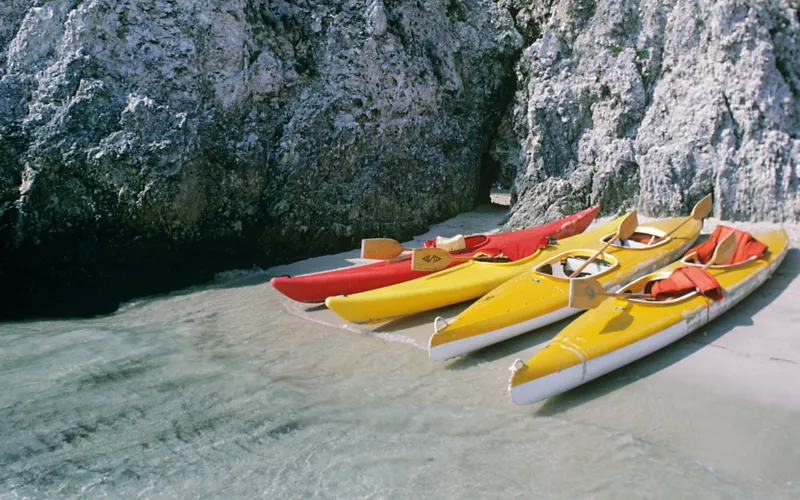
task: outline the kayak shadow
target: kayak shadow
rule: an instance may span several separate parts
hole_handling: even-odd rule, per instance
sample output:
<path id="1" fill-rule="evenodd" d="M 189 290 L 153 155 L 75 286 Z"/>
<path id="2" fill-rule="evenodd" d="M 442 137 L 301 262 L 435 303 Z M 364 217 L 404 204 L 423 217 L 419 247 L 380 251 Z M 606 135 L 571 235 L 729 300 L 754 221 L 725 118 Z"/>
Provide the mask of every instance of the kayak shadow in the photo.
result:
<path id="1" fill-rule="evenodd" d="M 703 328 L 691 333 L 685 337 L 666 347 L 643 358 L 569 391 L 547 399 L 536 411 L 536 416 L 550 416 L 559 414 L 613 392 L 641 379 L 648 377 L 707 347 L 726 333 L 736 327 L 753 325 L 752 317 L 757 313 L 780 298 L 783 292 L 796 281 L 800 273 L 800 249 L 795 248 L 788 251 L 784 261 L 771 278 L 736 306 Z M 794 285 L 800 294 L 800 279 Z M 787 295 L 786 301 L 793 300 Z"/>
<path id="2" fill-rule="evenodd" d="M 513 361 L 512 357 L 526 360 L 539 350 L 573 320 L 578 316 L 571 317 L 512 338 L 504 341 L 467 354 L 452 360 L 445 366 L 449 370 L 467 370 L 488 362 L 496 362 L 509 357 L 509 367 Z"/>

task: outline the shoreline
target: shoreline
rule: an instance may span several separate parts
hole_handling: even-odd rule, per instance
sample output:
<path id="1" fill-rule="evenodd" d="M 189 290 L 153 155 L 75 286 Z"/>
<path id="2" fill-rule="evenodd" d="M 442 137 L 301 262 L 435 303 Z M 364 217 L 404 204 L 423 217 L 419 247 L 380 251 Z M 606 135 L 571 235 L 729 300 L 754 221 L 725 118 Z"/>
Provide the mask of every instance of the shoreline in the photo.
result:
<path id="1" fill-rule="evenodd" d="M 800 412 L 800 397 L 789 381 L 800 379 L 800 335 L 793 339 L 785 324 L 800 324 L 800 313 L 795 313 L 791 304 L 800 302 L 800 224 L 770 223 L 743 223 L 706 218 L 699 241 L 704 240 L 718 224 L 728 225 L 754 233 L 784 227 L 790 239 L 790 248 L 784 261 L 771 278 L 736 307 L 705 327 L 653 354 L 574 390 L 535 406 L 545 409 L 562 406 L 559 402 L 574 393 L 582 393 L 595 386 L 603 387 L 633 373 L 666 376 L 676 383 L 689 383 L 700 377 L 705 388 L 724 394 L 781 406 L 788 410 Z M 269 287 L 271 293 L 279 297 L 286 311 L 293 315 L 318 324 L 367 336 L 377 336 L 389 341 L 405 343 L 425 352 L 435 316 L 452 318 L 469 306 L 472 301 L 376 325 L 356 325 L 348 323 L 320 304 L 303 304 L 294 302 Z M 550 326 L 475 352 L 444 364 L 447 368 L 484 363 L 510 366 L 515 358 L 527 359 L 572 320 L 567 319 Z M 431 226 L 429 231 L 403 243 L 408 246 L 421 245 L 424 240 L 439 235 L 467 234 L 500 231 L 507 206 L 492 203 Z M 359 258 L 359 249 L 337 254 L 317 257 L 264 270 L 266 280 L 275 275 L 317 272 L 368 262 Z M 766 388 L 753 379 L 758 373 L 772 382 Z M 593 222 L 593 226 L 612 219 L 604 216 Z M 644 223 L 654 218 L 640 217 Z"/>

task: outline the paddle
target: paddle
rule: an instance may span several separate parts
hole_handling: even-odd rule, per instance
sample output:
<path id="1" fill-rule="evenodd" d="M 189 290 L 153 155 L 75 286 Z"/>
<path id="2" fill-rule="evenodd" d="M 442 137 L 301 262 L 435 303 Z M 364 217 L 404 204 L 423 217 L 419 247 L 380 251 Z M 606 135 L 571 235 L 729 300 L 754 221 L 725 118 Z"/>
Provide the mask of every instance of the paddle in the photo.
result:
<path id="1" fill-rule="evenodd" d="M 730 260 L 735 252 L 736 246 L 736 240 L 734 232 L 731 232 L 718 243 L 711 258 L 703 267 L 705 271 L 713 265 L 720 265 Z"/>
<path id="2" fill-rule="evenodd" d="M 411 251 L 411 248 L 407 248 L 394 239 L 384 238 L 375 238 L 371 239 L 362 239 L 361 258 L 366 259 L 373 259 L 386 260 L 391 259 L 399 255 L 404 251 Z"/>
<path id="3" fill-rule="evenodd" d="M 635 233 L 638 223 L 637 213 L 634 209 L 623 219 L 619 226 L 615 235 L 599 250 L 586 261 L 574 272 L 569 277 L 576 276 L 600 255 L 616 240 L 622 240 L 630 238 Z"/>
<path id="4" fill-rule="evenodd" d="M 569 307 L 580 309 L 593 309 L 599 306 L 607 297 L 642 298 L 652 298 L 651 294 L 642 293 L 638 294 L 620 293 L 608 293 L 597 280 L 589 277 L 570 281 Z"/>
<path id="5" fill-rule="evenodd" d="M 682 222 L 671 230 L 661 238 L 662 240 L 668 237 L 689 221 L 693 219 L 696 220 L 701 221 L 711 212 L 713 205 L 712 195 L 709 194 L 697 203 L 694 207 L 690 215 Z M 653 239 L 652 237 L 650 243 L 652 243 Z"/>
<path id="6" fill-rule="evenodd" d="M 643 293 L 607 293 L 596 279 L 586 277 L 582 279 L 571 280 L 570 287 L 569 306 L 574 308 L 583 309 L 595 309 L 608 297 L 617 297 L 625 299 L 630 298 L 652 298 L 651 294 Z M 723 264 L 729 260 L 735 251 L 736 245 L 735 237 L 734 233 L 729 233 L 716 247 L 711 259 L 702 268 L 706 270 L 713 265 Z"/>
<path id="7" fill-rule="evenodd" d="M 498 260 L 497 258 L 485 256 L 457 257 L 452 256 L 448 251 L 433 247 L 431 248 L 418 248 L 413 250 L 412 257 L 412 269 L 416 271 L 437 271 L 447 268 L 454 260 Z"/>

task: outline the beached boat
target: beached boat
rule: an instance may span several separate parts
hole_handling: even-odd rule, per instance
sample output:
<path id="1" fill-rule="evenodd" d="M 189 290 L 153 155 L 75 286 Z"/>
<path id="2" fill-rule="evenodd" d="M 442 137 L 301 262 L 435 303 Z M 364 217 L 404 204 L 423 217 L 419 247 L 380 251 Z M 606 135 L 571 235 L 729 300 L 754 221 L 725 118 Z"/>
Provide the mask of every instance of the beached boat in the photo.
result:
<path id="1" fill-rule="evenodd" d="M 511 262 L 494 262 L 470 261 L 465 264 L 404 283 L 354 295 L 329 297 L 325 302 L 329 308 L 348 321 L 361 324 L 377 323 L 478 298 L 518 275 L 526 272 L 538 263 L 569 250 L 589 246 L 616 230 L 624 217 L 567 239 L 557 241 L 526 258 Z"/>
<path id="2" fill-rule="evenodd" d="M 619 240 L 614 232 L 620 221 L 604 226 L 601 231 L 591 231 L 565 242 L 567 247 L 548 249 L 521 273 L 489 292 L 448 323 L 438 319 L 434 323 L 434 332 L 429 342 L 429 356 L 433 359 L 441 360 L 467 353 L 558 321 L 582 311 L 568 306 L 570 280 L 590 276 L 596 279 L 608 290 L 614 290 L 630 280 L 653 271 L 675 260 L 693 244 L 700 232 L 702 221 L 702 220 L 679 218 L 664 219 L 638 226 L 630 237 Z M 581 270 L 585 263 L 611 241 L 610 246 L 594 262 Z M 672 234 L 667 233 L 680 225 Z"/>
<path id="3" fill-rule="evenodd" d="M 625 298 L 621 297 L 609 298 L 571 323 L 541 350 L 525 363 L 519 360 L 514 363 L 508 390 L 513 401 L 519 404 L 530 404 L 573 388 L 651 353 L 704 326 L 739 302 L 763 283 L 780 265 L 788 249 L 788 238 L 783 229 L 754 235 L 756 240 L 767 246 L 762 256 L 750 251 L 740 252 L 742 237 L 737 234 L 737 255 L 723 265 L 713 265 L 707 270 L 721 289 L 721 297 L 704 292 L 715 287 L 703 288 L 699 294 L 695 285 L 681 286 L 681 280 L 671 279 L 678 268 L 697 267 L 706 261 L 691 251 L 680 261 L 634 281 L 623 288 L 619 293 L 645 296 Z M 668 289 L 665 295 L 660 288 Z M 665 281 L 668 286 L 658 286 Z"/>
<path id="4" fill-rule="evenodd" d="M 295 301 L 312 303 L 325 301 L 327 297 L 343 294 L 349 295 L 389 286 L 430 275 L 432 272 L 412 270 L 410 254 L 403 254 L 395 259 L 319 273 L 297 276 L 285 276 L 273 278 L 270 283 L 277 290 Z M 503 254 L 514 260 L 521 259 L 536 251 L 542 239 L 550 238 L 561 239 L 581 233 L 591 224 L 599 210 L 600 206 L 594 206 L 570 216 L 536 227 L 513 232 L 468 236 L 463 240 L 466 248 L 449 253 L 456 257 L 470 257 L 478 254 L 491 255 Z M 448 267 L 454 267 L 467 261 L 463 260 L 454 260 Z M 425 244 L 434 245 L 433 240 Z"/>

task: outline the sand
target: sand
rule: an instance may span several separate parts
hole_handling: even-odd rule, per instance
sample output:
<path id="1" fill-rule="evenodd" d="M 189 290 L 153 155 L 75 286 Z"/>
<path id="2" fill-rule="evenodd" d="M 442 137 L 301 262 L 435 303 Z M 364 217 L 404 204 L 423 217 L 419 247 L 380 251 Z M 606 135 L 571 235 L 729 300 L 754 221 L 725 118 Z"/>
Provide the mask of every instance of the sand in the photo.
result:
<path id="1" fill-rule="evenodd" d="M 781 447 L 798 445 L 796 430 L 791 438 L 759 429 L 759 423 L 778 428 L 800 420 L 800 268 L 800 225 L 732 222 L 709 218 L 704 223 L 701 240 L 721 223 L 756 233 L 782 227 L 789 233 L 792 248 L 773 277 L 736 307 L 710 324 L 668 347 L 639 361 L 565 394 L 526 408 L 521 413 L 541 416 L 564 415 L 573 411 L 595 424 L 641 432 L 730 470 L 771 471 L 782 478 L 793 477 L 800 482 L 800 462 L 787 463 L 785 454 L 775 451 Z M 324 307 L 299 304 L 286 299 L 284 303 L 287 312 L 317 323 L 407 344 L 419 349 L 419 356 L 426 357 L 426 347 L 435 316 L 454 317 L 470 303 L 429 312 L 376 326 L 361 326 L 349 324 Z M 516 358 L 527 359 L 568 323 L 568 319 L 554 325 L 449 362 L 435 364 L 442 370 L 460 370 L 478 366 L 489 376 L 496 377 L 497 391 L 504 391 L 508 368 Z M 508 197 L 495 197 L 501 204 L 488 205 L 431 227 L 430 231 L 403 244 L 413 247 L 434 236 L 498 231 L 501 227 L 507 210 Z M 300 274 L 362 263 L 355 251 L 311 259 L 267 270 L 271 274 Z M 745 429 L 764 436 L 757 447 L 751 439 L 735 440 L 731 436 Z M 640 409 L 643 405 L 651 408 L 646 422 L 641 420 Z M 658 418 L 654 420 L 652 410 L 663 406 Z"/>
<path id="2" fill-rule="evenodd" d="M 463 305 L 368 328 L 348 325 L 323 307 L 294 304 L 270 287 L 270 275 L 310 272 L 358 264 L 357 250 L 274 268 L 223 273 L 212 283 L 127 304 L 114 314 L 93 318 L 5 323 L 0 326 L 0 498 L 89 497 L 375 498 L 597 498 L 800 499 L 800 367 L 798 227 L 788 226 L 794 248 L 773 278 L 737 307 L 713 323 L 662 350 L 574 390 L 531 406 L 514 406 L 507 394 L 508 368 L 516 357 L 526 359 L 566 325 L 569 319 L 448 362 L 431 362 L 425 349 L 434 315 L 455 315 Z M 507 208 L 490 204 L 437 225 L 414 242 L 440 235 L 500 230 Z M 736 225 L 755 230 L 773 225 Z"/>

